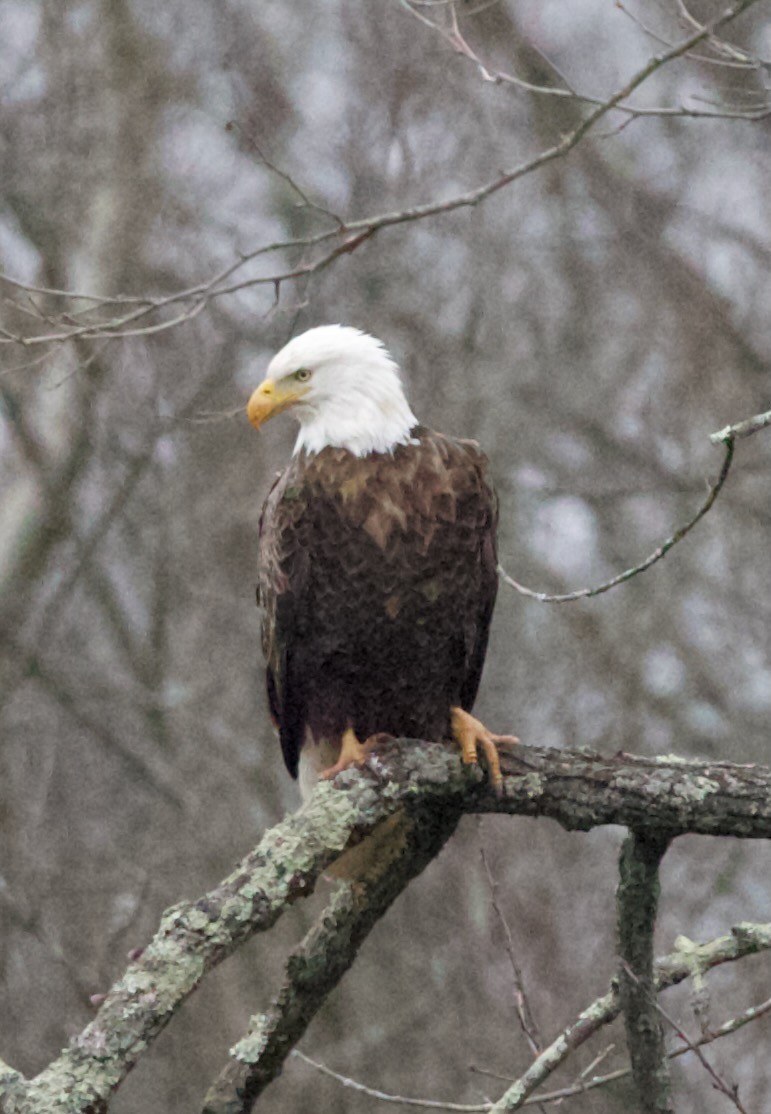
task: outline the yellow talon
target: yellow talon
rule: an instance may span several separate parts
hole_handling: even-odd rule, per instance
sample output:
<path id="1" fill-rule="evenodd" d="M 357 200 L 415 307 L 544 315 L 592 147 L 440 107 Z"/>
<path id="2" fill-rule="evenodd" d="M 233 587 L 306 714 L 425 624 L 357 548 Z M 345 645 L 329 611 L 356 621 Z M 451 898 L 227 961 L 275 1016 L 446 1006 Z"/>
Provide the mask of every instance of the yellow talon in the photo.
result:
<path id="1" fill-rule="evenodd" d="M 460 745 L 463 762 L 467 764 L 478 764 L 478 748 L 481 748 L 487 763 L 491 783 L 496 793 L 501 795 L 503 782 L 497 744 L 517 744 L 519 739 L 510 735 L 497 735 L 492 733 L 479 721 L 458 706 L 451 707 L 451 729 L 454 740 Z"/>
<path id="2" fill-rule="evenodd" d="M 352 729 L 347 727 L 342 736 L 340 752 L 334 765 L 325 770 L 319 775 L 321 779 L 328 780 L 333 778 L 339 773 L 352 765 L 361 765 L 365 761 L 369 748 L 369 739 L 364 744 L 360 743 Z"/>

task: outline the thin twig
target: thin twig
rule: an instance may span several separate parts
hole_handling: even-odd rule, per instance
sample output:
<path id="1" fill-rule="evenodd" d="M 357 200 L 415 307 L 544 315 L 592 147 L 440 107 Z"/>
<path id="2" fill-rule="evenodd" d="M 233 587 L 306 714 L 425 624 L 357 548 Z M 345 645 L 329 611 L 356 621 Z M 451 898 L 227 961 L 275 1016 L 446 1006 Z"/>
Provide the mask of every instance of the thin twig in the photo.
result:
<path id="1" fill-rule="evenodd" d="M 268 244 L 241 255 L 208 280 L 182 291 L 158 299 L 136 298 L 131 311 L 111 319 L 39 335 L 22 336 L 0 328 L 0 344 L 17 344 L 27 347 L 71 340 L 78 337 L 98 337 L 102 339 L 119 339 L 126 335 L 146 335 L 172 328 L 193 316 L 212 300 L 245 289 L 265 285 L 277 290 L 285 282 L 308 278 L 317 274 L 343 256 L 352 253 L 380 230 L 476 207 L 523 177 L 567 155 L 594 127 L 599 120 L 626 103 L 629 97 L 662 67 L 684 55 L 755 4 L 759 0 L 737 0 L 734 4 L 685 39 L 650 59 L 623 87 L 606 100 L 596 104 L 583 120 L 551 147 L 478 187 L 444 201 L 435 201 L 349 222 L 345 225 L 307 237 Z M 279 251 L 301 248 L 309 250 L 339 239 L 335 245 L 318 258 L 288 269 L 227 284 L 232 276 L 259 257 Z M 133 326 L 144 317 L 173 305 L 190 302 L 190 307 L 169 320 L 138 328 Z M 24 289 L 24 285 L 8 276 L 0 276 L 8 283 Z"/>
<path id="2" fill-rule="evenodd" d="M 493 1103 L 463 1104 L 401 1095 L 370 1087 L 359 1081 L 337 1072 L 298 1049 L 293 1049 L 292 1056 L 339 1083 L 344 1087 L 382 1102 L 418 1108 L 459 1112 L 463 1114 L 482 1114 L 492 1109 Z M 520 1104 L 522 1108 L 539 1104 L 554 1103 L 607 1085 L 631 1074 L 631 1066 L 626 1066 L 601 1076 L 597 1076 L 587 1079 L 583 1078 L 571 1085 L 554 1090 L 531 1095 Z M 676 1059 L 735 1032 L 750 1023 L 771 1012 L 771 998 L 756 1006 L 751 1007 L 711 1032 L 703 1035 L 689 1045 L 667 1051 L 668 1060 Z M 614 1046 L 610 1046 L 584 1070 L 588 1073 Z M 506 1078 L 497 1074 L 473 1070 L 500 1079 Z"/>
<path id="3" fill-rule="evenodd" d="M 600 595 L 644 572 L 664 557 L 677 543 L 683 539 L 710 510 L 726 481 L 732 462 L 734 450 L 734 441 L 732 437 L 724 441 L 726 452 L 718 479 L 710 487 L 707 497 L 694 516 L 661 544 L 642 562 L 601 584 L 593 587 L 586 587 L 569 593 L 552 595 L 531 590 L 518 582 L 499 564 L 498 572 L 502 580 L 520 594 L 542 603 L 558 603 L 571 602 Z"/>
<path id="4" fill-rule="evenodd" d="M 535 84 L 506 71 L 490 67 L 470 45 L 460 30 L 455 7 L 451 6 L 450 28 L 429 18 L 414 7 L 414 0 L 399 0 L 400 6 L 446 41 L 454 51 L 474 63 L 484 81 L 492 84 L 513 86 L 525 92 L 571 100 L 579 104 L 595 107 L 605 103 L 603 98 L 579 92 L 560 74 L 564 86 Z M 742 119 L 753 122 L 765 119 L 771 114 L 771 105 L 765 100 L 756 105 L 740 108 L 718 105 L 711 109 L 695 109 L 683 104 L 659 106 L 640 106 L 619 102 L 614 107 L 614 111 L 627 114 L 629 120 L 639 117 L 664 117 Z M 616 5 L 660 44 L 672 50 L 672 44 L 654 33 L 623 8 L 621 4 Z M 744 70 L 756 70 L 759 64 L 742 54 L 743 62 L 735 61 L 731 64 Z M 695 55 L 688 53 L 694 61 L 729 63 L 700 55 Z M 703 26 L 692 20 L 694 28 L 700 30 Z M 725 53 L 730 49 L 728 44 L 722 44 Z M 551 68 L 556 69 L 549 59 L 545 59 Z M 719 39 L 710 44 L 716 49 Z"/>
<path id="5" fill-rule="evenodd" d="M 730 62 L 723 58 L 714 58 L 707 54 L 691 53 L 690 59 L 699 63 L 745 70 L 750 69 L 757 69 L 757 61 L 751 60 L 745 55 L 740 55 L 746 60 L 739 62 Z M 669 41 L 655 31 L 635 14 L 626 8 L 620 0 L 616 0 L 615 7 L 630 19 L 647 36 L 659 44 L 669 46 Z M 689 14 L 686 21 L 694 30 L 702 25 Z M 707 44 L 708 48 L 717 49 L 716 44 L 711 41 Z M 682 15 L 685 5 L 678 3 Z"/>
<path id="6" fill-rule="evenodd" d="M 525 991 L 522 973 L 516 958 L 513 936 L 509 925 L 498 901 L 499 886 L 491 870 L 483 844 L 480 848 L 481 859 L 490 891 L 492 907 L 504 932 L 507 953 L 512 972 L 515 1006 L 521 1027 L 533 1055 L 538 1055 L 542 1049 L 542 1039 Z"/>
<path id="7" fill-rule="evenodd" d="M 515 1080 L 499 1101 L 491 1108 L 494 1114 L 507 1114 L 524 1106 L 536 1088 L 559 1066 L 564 1062 L 574 1049 L 580 1046 L 600 1028 L 616 1019 L 622 1008 L 618 985 L 613 985 L 608 993 L 594 1002 L 557 1036 L 519 1079 Z M 684 954 L 676 952 L 655 963 L 655 984 L 658 992 L 692 975 L 694 968 L 694 958 L 690 950 Z M 731 947 L 748 943 L 740 926 L 736 926 L 732 935 L 701 946 L 698 959 L 698 969 L 703 971 L 712 967 L 722 951 L 722 940 Z"/>
<path id="8" fill-rule="evenodd" d="M 693 1052 L 709 1076 L 715 1089 L 726 1096 L 733 1104 L 740 1114 L 747 1114 L 746 1110 L 738 1098 L 738 1086 L 729 1086 L 715 1070 L 700 1049 L 698 1042 L 692 1042 L 685 1032 L 654 997 L 653 1005 L 657 1012 L 666 1020 L 686 1046 L 687 1050 Z"/>
<path id="9" fill-rule="evenodd" d="M 750 1023 L 771 1012 L 771 998 L 758 1005 L 750 1007 L 741 1014 L 727 1021 L 716 1029 L 702 1035 L 693 1043 L 693 1047 L 684 1046 L 667 1051 L 667 1057 L 671 1060 L 679 1058 L 700 1047 L 707 1045 L 723 1037 L 731 1034 Z M 539 1101 L 543 1103 L 556 1102 L 601 1087 L 631 1075 L 631 1067 L 627 1066 L 615 1070 L 604 1075 L 582 1080 L 569 1086 L 531 1096 L 522 1105 L 527 1106 Z"/>
<path id="10" fill-rule="evenodd" d="M 598 1053 L 594 1058 L 580 1073 L 574 1086 L 579 1092 L 585 1088 L 585 1082 L 591 1074 L 615 1049 L 615 1044 L 611 1043 Z"/>
<path id="11" fill-rule="evenodd" d="M 340 230 L 345 229 L 345 223 L 337 214 L 311 199 L 304 190 L 291 175 L 276 164 L 269 158 L 251 133 L 246 131 L 237 121 L 231 120 L 225 126 L 226 131 L 237 131 L 255 152 L 265 167 L 288 185 L 297 195 L 305 208 L 319 213 L 329 218 L 335 222 Z"/>
<path id="12" fill-rule="evenodd" d="M 747 437 L 771 425 L 771 410 L 729 426 L 710 435 L 710 440 L 716 444 L 722 443 L 727 444 L 735 440 Z"/>
<path id="13" fill-rule="evenodd" d="M 294 1049 L 292 1055 L 312 1067 L 317 1071 L 334 1079 L 344 1087 L 384 1102 L 424 1109 L 440 1110 L 454 1112 L 461 1114 L 481 1114 L 491 1109 L 493 1103 L 465 1104 L 403 1096 L 382 1091 L 368 1086 L 334 1071 L 322 1063 L 313 1059 L 298 1049 Z"/>
<path id="14" fill-rule="evenodd" d="M 725 448 L 725 455 L 720 473 L 716 481 L 710 486 L 707 497 L 694 516 L 667 539 L 641 563 L 597 586 L 584 588 L 565 594 L 550 594 L 534 591 L 517 582 L 499 563 L 498 571 L 502 580 L 520 594 L 543 603 L 564 603 L 600 595 L 645 571 L 665 556 L 710 510 L 726 481 L 733 458 L 735 440 L 749 436 L 771 425 L 771 410 L 723 428 L 709 436 L 712 444 L 722 444 Z"/>

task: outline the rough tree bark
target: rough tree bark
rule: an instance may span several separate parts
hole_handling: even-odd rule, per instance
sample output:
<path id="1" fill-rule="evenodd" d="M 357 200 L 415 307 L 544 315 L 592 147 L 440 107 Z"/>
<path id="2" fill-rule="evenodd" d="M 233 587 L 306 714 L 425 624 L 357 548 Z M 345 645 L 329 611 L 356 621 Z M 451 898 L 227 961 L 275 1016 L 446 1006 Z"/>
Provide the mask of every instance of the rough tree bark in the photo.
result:
<path id="1" fill-rule="evenodd" d="M 669 1067 L 665 1052 L 663 1029 L 656 1007 L 653 939 L 659 895 L 659 866 L 669 844 L 667 833 L 656 834 L 631 831 L 623 844 L 620 862 L 620 879 L 617 896 L 620 960 L 619 982 L 632 1070 L 643 1114 L 675 1114 L 671 1099 Z"/>
<path id="2" fill-rule="evenodd" d="M 348 939 L 351 959 L 372 920 L 441 846 L 460 814 L 489 812 L 551 817 L 570 830 L 587 830 L 601 824 L 623 824 L 654 843 L 686 832 L 756 838 L 771 836 L 771 770 L 758 766 L 684 761 L 673 756 L 643 759 L 622 752 L 609 757 L 586 751 L 558 751 L 521 745 L 502 755 L 504 794 L 499 797 L 490 789 L 481 769 L 463 766 L 455 751 L 437 743 L 393 740 L 371 755 L 363 769 L 346 771 L 330 783 L 321 783 L 308 805 L 271 830 L 222 883 L 196 901 L 181 902 L 164 913 L 158 933 L 109 991 L 95 1018 L 41 1074 L 29 1082 L 0 1062 L 0 1098 L 5 1114 L 77 1114 L 101 1109 L 143 1052 L 202 978 L 249 937 L 271 927 L 289 904 L 312 891 L 322 870 L 400 809 L 419 832 L 425 811 L 437 818 L 431 839 L 406 839 L 385 880 L 374 884 L 352 909 L 360 928 Z M 234 1056 L 253 1073 L 260 1057 L 259 1043 L 245 1038 Z M 348 964 L 338 961 L 331 989 Z M 270 1079 L 279 1072 L 281 1056 L 276 1056 Z M 297 1039 L 308 1017 L 288 1036 Z M 287 1038 L 280 1048 L 285 1055 L 292 1042 Z M 340 918 L 350 932 L 351 917 Z"/>

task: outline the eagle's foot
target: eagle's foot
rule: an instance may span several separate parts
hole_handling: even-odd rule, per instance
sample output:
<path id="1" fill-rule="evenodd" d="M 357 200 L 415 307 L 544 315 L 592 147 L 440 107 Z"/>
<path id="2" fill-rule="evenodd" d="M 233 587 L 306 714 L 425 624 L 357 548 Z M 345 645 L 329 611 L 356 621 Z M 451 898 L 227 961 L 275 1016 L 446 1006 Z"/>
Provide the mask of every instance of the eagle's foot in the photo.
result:
<path id="1" fill-rule="evenodd" d="M 500 796 L 502 792 L 503 780 L 497 746 L 501 744 L 517 744 L 519 739 L 510 735 L 497 735 L 492 733 L 479 721 L 458 706 L 451 707 L 451 730 L 454 740 L 460 745 L 463 762 L 467 764 L 478 764 L 478 749 L 482 749 L 489 771 L 490 780 L 496 794 Z"/>
<path id="2" fill-rule="evenodd" d="M 347 728 L 342 735 L 340 752 L 334 765 L 321 772 L 319 778 L 326 780 L 331 780 L 339 773 L 353 765 L 358 766 L 362 765 L 372 748 L 382 739 L 383 735 L 373 735 L 361 744 L 351 728 Z"/>

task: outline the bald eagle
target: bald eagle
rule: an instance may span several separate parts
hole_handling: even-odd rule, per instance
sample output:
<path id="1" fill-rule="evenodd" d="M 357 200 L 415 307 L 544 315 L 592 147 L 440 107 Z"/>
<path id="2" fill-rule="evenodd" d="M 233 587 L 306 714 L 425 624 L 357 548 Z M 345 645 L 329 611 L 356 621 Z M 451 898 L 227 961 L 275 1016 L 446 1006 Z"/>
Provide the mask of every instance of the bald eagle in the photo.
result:
<path id="1" fill-rule="evenodd" d="M 267 664 L 267 694 L 287 768 L 306 796 L 319 777 L 330 778 L 349 765 L 361 763 L 379 735 L 435 740 L 451 737 L 460 744 L 465 762 L 476 762 L 478 748 L 484 752 L 495 789 L 502 783 L 496 744 L 513 739 L 492 734 L 470 714 L 480 681 L 497 588 L 496 555 L 497 500 L 488 476 L 487 460 L 474 442 L 450 438 L 419 425 L 405 397 L 397 365 L 379 341 L 354 328 L 332 325 L 312 329 L 291 340 L 269 363 L 267 377 L 248 400 L 247 415 L 255 428 L 289 408 L 301 424 L 292 459 L 269 492 L 260 517 L 258 600 L 263 609 L 262 645 Z"/>

